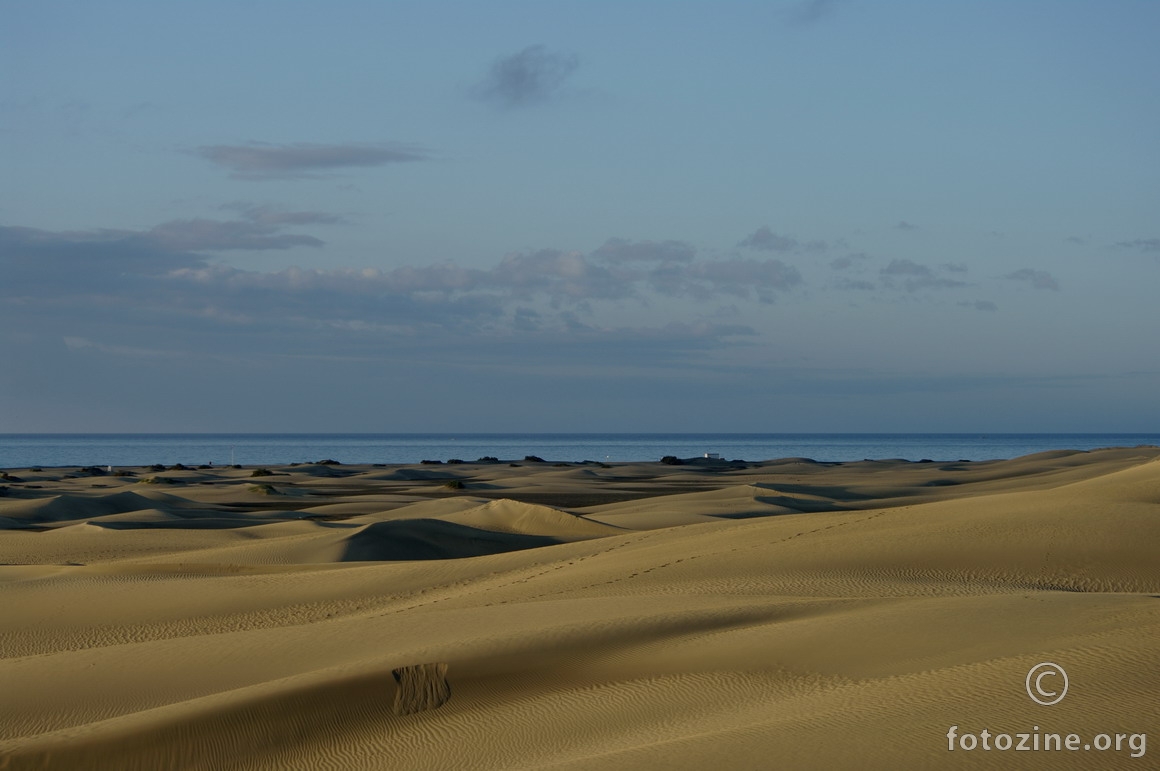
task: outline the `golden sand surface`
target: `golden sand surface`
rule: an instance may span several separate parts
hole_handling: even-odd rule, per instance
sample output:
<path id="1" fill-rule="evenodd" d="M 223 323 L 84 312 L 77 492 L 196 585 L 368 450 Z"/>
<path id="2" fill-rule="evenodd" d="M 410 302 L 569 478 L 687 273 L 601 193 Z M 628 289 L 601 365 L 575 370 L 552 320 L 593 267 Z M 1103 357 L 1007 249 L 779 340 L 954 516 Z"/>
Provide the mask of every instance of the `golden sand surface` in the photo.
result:
<path id="1" fill-rule="evenodd" d="M 803 458 L 751 463 L 475 463 L 403 466 L 312 464 L 269 468 L 125 469 L 117 475 L 82 469 L 9 470 L 0 490 L 0 769 L 396 769 L 1153 768 L 1160 763 L 1160 448 L 1043 453 L 1007 461 L 818 463 Z M 966 732 L 1109 735 L 1112 750 L 948 750 L 950 726 Z M 1040 662 L 1058 663 L 1069 676 L 1066 697 L 1049 707 L 1031 701 L 1025 677 Z M 1152 738 L 1144 756 L 1113 747 L 1116 733 Z"/>

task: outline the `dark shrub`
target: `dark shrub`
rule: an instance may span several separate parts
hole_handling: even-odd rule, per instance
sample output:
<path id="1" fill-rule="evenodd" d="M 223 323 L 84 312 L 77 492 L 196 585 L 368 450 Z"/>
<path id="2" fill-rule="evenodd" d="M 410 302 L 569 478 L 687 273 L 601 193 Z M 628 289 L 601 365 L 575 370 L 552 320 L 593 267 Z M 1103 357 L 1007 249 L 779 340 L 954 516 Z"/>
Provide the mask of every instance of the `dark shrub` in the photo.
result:
<path id="1" fill-rule="evenodd" d="M 138 484 L 169 484 L 173 485 L 182 484 L 181 480 L 166 477 L 150 476 L 138 480 Z"/>
<path id="2" fill-rule="evenodd" d="M 262 477 L 271 476 L 274 474 L 267 469 L 263 468 L 257 468 L 252 471 L 251 477 Z"/>
<path id="3" fill-rule="evenodd" d="M 337 460 L 331 459 L 327 459 L 318 461 L 317 462 L 318 465 L 342 465 Z"/>
<path id="4" fill-rule="evenodd" d="M 661 458 L 660 462 L 667 465 L 682 465 L 685 463 L 681 459 L 674 456 L 668 455 Z"/>
<path id="5" fill-rule="evenodd" d="M 187 470 L 186 466 L 180 463 L 177 463 L 169 467 L 169 470 Z"/>
<path id="6" fill-rule="evenodd" d="M 453 490 L 461 490 L 466 488 L 462 480 L 455 479 L 446 481 L 443 485 L 445 488 Z"/>
<path id="7" fill-rule="evenodd" d="M 420 461 L 421 464 L 426 465 L 442 465 L 443 462 L 440 460 L 425 459 Z"/>
<path id="8" fill-rule="evenodd" d="M 493 456 L 483 456 L 476 461 L 479 463 L 498 463 L 500 462 L 498 458 Z"/>
<path id="9" fill-rule="evenodd" d="M 455 458 L 454 458 L 447 460 L 447 464 L 463 464 L 464 462 L 463 460 Z"/>
<path id="10" fill-rule="evenodd" d="M 544 459 L 534 455 L 528 455 L 524 457 L 524 462 L 530 462 L 541 463 L 545 462 Z"/>

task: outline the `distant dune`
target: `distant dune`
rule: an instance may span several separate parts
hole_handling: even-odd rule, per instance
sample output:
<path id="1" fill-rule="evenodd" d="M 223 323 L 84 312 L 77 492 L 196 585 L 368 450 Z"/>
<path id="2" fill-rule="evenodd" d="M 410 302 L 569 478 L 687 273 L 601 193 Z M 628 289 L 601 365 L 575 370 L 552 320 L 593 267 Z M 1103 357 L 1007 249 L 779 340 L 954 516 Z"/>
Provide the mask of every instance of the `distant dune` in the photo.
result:
<path id="1" fill-rule="evenodd" d="M 1043 453 L 1007 461 L 938 463 L 891 460 L 836 464 L 808 461 L 583 464 L 467 463 L 449 467 L 285 466 L 253 478 L 253 469 L 126 470 L 131 476 L 94 475 L 81 469 L 12 470 L 0 486 L 0 769 L 471 769 L 1110 768 L 1156 768 L 1160 746 L 1160 448 Z M 1077 734 L 1089 750 L 969 749 L 946 734 Z M 1050 707 L 1032 701 L 1027 672 L 1046 661 L 1067 671 L 1069 691 Z M 1142 733 L 1157 745 L 1139 754 Z"/>

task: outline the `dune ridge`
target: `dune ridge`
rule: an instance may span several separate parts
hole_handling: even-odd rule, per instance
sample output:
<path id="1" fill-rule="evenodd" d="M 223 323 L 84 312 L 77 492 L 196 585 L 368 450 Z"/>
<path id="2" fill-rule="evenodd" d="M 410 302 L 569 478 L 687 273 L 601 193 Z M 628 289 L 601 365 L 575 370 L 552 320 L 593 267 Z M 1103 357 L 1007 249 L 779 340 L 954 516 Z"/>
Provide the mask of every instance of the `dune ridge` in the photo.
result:
<path id="1" fill-rule="evenodd" d="M 759 463 L 463 464 L 448 468 L 345 466 L 340 464 L 270 467 L 271 475 L 253 478 L 250 469 L 129 470 L 134 476 L 89 476 L 76 469 L 15 470 L 0 502 L 0 769 L 247 769 L 859 767 L 1143 768 L 1155 760 L 1124 751 L 1018 752 L 947 751 L 946 730 L 1045 731 L 1160 735 L 1160 447 L 1043 453 L 1007 461 L 914 463 L 892 460 L 834 464 L 792 458 Z M 1042 660 L 1063 665 L 1072 683 L 1066 699 L 1048 708 L 1030 701 L 1023 678 Z M 163 490 L 140 479 L 167 477 Z"/>

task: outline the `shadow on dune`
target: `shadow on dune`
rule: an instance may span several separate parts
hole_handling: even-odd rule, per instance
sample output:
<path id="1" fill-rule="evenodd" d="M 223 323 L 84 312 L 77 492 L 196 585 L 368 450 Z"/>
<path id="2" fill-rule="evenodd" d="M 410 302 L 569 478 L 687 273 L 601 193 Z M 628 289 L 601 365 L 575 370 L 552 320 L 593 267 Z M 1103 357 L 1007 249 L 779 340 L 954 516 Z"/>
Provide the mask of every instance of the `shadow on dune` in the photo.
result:
<path id="1" fill-rule="evenodd" d="M 90 520 L 88 524 L 110 530 L 154 530 L 161 529 L 184 530 L 220 530 L 244 528 L 270 524 L 271 520 L 199 517 L 200 518 L 182 518 L 143 520 L 131 520 L 103 521 L 99 519 Z"/>
<path id="2" fill-rule="evenodd" d="M 451 559 L 489 555 L 559 544 L 561 540 L 546 536 L 494 532 L 433 519 L 414 519 L 378 522 L 367 526 L 347 539 L 341 561 L 397 561 Z"/>

